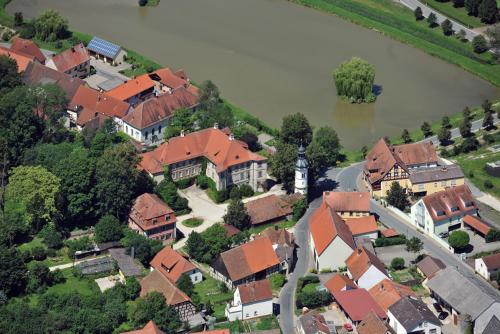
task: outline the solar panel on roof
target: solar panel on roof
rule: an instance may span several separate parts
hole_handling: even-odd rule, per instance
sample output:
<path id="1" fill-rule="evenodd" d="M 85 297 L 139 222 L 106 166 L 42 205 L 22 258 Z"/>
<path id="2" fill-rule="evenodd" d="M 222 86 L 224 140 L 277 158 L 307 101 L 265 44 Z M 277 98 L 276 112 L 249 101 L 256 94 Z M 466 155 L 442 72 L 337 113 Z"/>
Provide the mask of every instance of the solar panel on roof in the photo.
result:
<path id="1" fill-rule="evenodd" d="M 108 58 L 115 59 L 119 52 L 120 52 L 121 48 L 120 46 L 97 37 L 93 37 L 93 38 L 90 42 L 87 47 L 87 49 L 91 51 L 99 54 L 104 56 Z"/>

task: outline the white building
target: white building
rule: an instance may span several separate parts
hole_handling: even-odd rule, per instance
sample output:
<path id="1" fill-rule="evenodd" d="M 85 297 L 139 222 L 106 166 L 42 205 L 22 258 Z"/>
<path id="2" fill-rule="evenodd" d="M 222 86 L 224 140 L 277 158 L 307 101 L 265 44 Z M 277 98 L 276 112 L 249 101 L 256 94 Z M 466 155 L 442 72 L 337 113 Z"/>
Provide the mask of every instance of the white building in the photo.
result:
<path id="1" fill-rule="evenodd" d="M 226 307 L 225 314 L 228 320 L 228 321 L 245 320 L 264 316 L 273 315 L 272 291 L 270 282 L 266 279 L 262 280 L 239 285 L 235 290 L 233 300 Z"/>
<path id="2" fill-rule="evenodd" d="M 477 215 L 477 206 L 470 190 L 467 185 L 461 185 L 428 195 L 416 202 L 411 208 L 411 213 L 410 217 L 413 224 L 420 230 L 432 237 L 438 236 L 439 234 L 461 228 L 463 217 L 467 215 Z"/>
<path id="3" fill-rule="evenodd" d="M 498 275 L 500 275 L 500 252 L 495 254 L 489 255 L 475 260 L 475 271 L 488 280 L 496 280 Z"/>
<path id="4" fill-rule="evenodd" d="M 298 157 L 296 162 L 295 171 L 295 193 L 299 193 L 303 195 L 307 194 L 308 182 L 308 163 L 305 156 L 305 149 L 303 145 L 301 145 L 298 151 Z"/>
<path id="5" fill-rule="evenodd" d="M 397 334 L 419 333 L 424 334 L 441 334 L 441 323 L 438 319 L 427 306 L 427 305 L 420 300 L 412 297 L 404 297 L 390 307 L 387 313 L 389 318 L 389 324 Z"/>
<path id="6" fill-rule="evenodd" d="M 344 263 L 355 247 L 355 245 L 352 234 L 348 227 L 339 215 L 334 212 L 324 201 L 319 208 L 313 213 L 309 221 L 310 229 L 310 245 L 314 260 L 315 269 L 319 271 L 325 269 L 335 270 L 345 265 Z"/>
<path id="7" fill-rule="evenodd" d="M 347 266 L 347 275 L 356 283 L 359 288 L 364 288 L 368 290 L 383 280 L 388 278 L 384 265 L 378 258 L 377 256 L 363 246 L 359 245 L 352 253 L 345 262 Z"/>

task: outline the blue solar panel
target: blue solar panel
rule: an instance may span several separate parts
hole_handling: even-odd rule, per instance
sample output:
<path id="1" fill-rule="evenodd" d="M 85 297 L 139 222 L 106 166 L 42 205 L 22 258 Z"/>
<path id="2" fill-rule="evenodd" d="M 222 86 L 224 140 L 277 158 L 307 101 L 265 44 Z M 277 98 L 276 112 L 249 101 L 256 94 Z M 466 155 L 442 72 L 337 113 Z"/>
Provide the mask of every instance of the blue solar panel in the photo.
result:
<path id="1" fill-rule="evenodd" d="M 121 49 L 121 47 L 117 45 L 97 37 L 93 37 L 93 38 L 90 42 L 87 47 L 89 50 L 109 58 L 114 59 L 115 59 Z"/>

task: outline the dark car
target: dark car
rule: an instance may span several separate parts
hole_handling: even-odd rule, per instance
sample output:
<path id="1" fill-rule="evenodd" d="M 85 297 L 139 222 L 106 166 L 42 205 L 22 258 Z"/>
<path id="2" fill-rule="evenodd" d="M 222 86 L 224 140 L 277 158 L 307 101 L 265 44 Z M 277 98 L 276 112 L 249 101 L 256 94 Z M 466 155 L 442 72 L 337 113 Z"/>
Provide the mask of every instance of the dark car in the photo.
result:
<path id="1" fill-rule="evenodd" d="M 443 232 L 439 234 L 439 237 L 443 239 L 448 237 L 449 236 L 449 232 Z"/>
<path id="2" fill-rule="evenodd" d="M 435 302 L 434 304 L 433 302 L 433 305 L 435 309 L 438 313 L 442 313 L 443 311 L 441 305 L 439 303 Z"/>
<path id="3" fill-rule="evenodd" d="M 438 316 L 439 319 L 441 320 L 445 320 L 447 318 L 448 314 L 449 313 L 442 311 L 444 312 L 440 312 Z"/>

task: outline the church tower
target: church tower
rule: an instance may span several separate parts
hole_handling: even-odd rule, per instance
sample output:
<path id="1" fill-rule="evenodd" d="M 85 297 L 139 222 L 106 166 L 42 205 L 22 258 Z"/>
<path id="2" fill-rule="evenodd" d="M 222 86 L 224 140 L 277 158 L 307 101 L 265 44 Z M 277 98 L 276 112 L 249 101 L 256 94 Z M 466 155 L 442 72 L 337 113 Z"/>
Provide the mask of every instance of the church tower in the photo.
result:
<path id="1" fill-rule="evenodd" d="M 295 167 L 295 193 L 299 193 L 306 196 L 308 184 L 308 163 L 305 156 L 305 149 L 302 143 L 298 151 L 298 156 Z"/>

